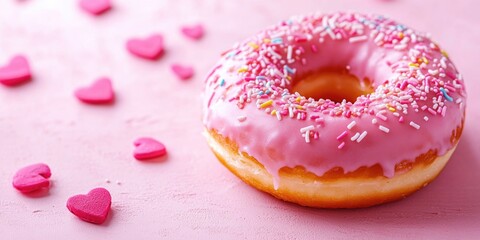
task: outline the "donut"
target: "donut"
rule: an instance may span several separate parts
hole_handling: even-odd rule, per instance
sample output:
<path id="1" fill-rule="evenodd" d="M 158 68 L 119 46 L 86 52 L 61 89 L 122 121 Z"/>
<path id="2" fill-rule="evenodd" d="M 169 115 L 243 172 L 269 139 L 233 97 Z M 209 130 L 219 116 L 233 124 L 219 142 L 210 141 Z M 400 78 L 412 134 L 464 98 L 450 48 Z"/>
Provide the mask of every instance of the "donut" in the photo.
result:
<path id="1" fill-rule="evenodd" d="M 425 186 L 438 176 L 454 151 L 463 130 L 466 106 L 466 93 L 463 78 L 445 51 L 427 35 L 380 15 L 336 12 L 337 13 L 295 16 L 263 31 L 223 53 L 220 60 L 208 75 L 205 83 L 203 113 L 204 134 L 210 148 L 223 165 L 246 183 L 279 199 L 305 206 L 323 208 L 355 208 L 372 206 L 404 198 Z"/>

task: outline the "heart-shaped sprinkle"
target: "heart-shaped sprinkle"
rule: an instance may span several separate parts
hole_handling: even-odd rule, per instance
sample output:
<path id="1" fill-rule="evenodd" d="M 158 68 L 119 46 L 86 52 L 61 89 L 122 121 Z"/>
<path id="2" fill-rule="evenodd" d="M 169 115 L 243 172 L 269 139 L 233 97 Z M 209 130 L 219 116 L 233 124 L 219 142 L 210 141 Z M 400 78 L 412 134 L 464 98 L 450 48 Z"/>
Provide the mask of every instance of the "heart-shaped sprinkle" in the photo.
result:
<path id="1" fill-rule="evenodd" d="M 47 164 L 39 163 L 40 164 L 35 164 L 27 166 L 18 170 L 13 179 L 13 186 L 18 190 L 23 193 L 29 193 L 43 188 L 47 188 L 51 185 L 49 179 L 51 176 L 51 171 Z"/>
<path id="2" fill-rule="evenodd" d="M 172 64 L 171 67 L 171 69 L 177 76 L 178 77 L 183 80 L 186 80 L 190 78 L 194 75 L 194 71 L 193 67 L 189 66 L 182 65 L 178 64 Z"/>
<path id="3" fill-rule="evenodd" d="M 139 57 L 150 60 L 154 60 L 158 59 L 162 55 L 164 51 L 164 47 L 163 36 L 159 34 L 155 34 L 143 39 L 137 38 L 133 38 L 127 41 L 126 47 L 129 52 Z"/>
<path id="4" fill-rule="evenodd" d="M 185 36 L 190 38 L 194 40 L 198 40 L 202 38 L 204 34 L 204 27 L 200 24 L 195 24 L 197 25 L 185 26 L 181 27 L 181 31 Z"/>
<path id="5" fill-rule="evenodd" d="M 67 209 L 75 215 L 84 221 L 97 224 L 102 224 L 106 219 L 108 215 L 111 205 L 111 196 L 108 190 L 101 188 L 95 188 L 86 195 L 76 195 L 69 198 L 67 202 Z"/>
<path id="6" fill-rule="evenodd" d="M 134 146 L 136 147 L 134 151 L 134 157 L 138 160 L 145 160 L 160 157 L 166 154 L 166 148 L 163 144 L 156 140 L 152 138 L 147 137 L 143 137 L 138 139 L 134 141 Z"/>
<path id="7" fill-rule="evenodd" d="M 112 84 L 109 78 L 104 77 L 97 80 L 94 83 L 87 87 L 77 89 L 75 92 L 75 96 L 80 100 L 86 103 L 93 104 L 106 104 L 114 102 L 114 94 Z"/>
<path id="8" fill-rule="evenodd" d="M 110 0 L 80 0 L 79 4 L 82 9 L 87 12 L 93 15 L 101 15 L 101 14 L 106 12 L 111 9 L 111 4 Z"/>
<path id="9" fill-rule="evenodd" d="M 13 57 L 10 61 L 6 66 L 0 67 L 0 83 L 5 85 L 10 86 L 18 85 L 31 80 L 31 73 L 28 61 L 24 56 L 20 55 Z"/>

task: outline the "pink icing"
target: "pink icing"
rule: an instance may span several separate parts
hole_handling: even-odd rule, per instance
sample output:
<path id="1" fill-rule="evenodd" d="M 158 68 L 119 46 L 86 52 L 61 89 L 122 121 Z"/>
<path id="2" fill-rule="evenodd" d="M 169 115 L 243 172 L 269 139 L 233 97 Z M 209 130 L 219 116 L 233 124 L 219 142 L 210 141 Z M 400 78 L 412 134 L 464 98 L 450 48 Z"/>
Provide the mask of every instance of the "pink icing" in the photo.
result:
<path id="1" fill-rule="evenodd" d="M 241 152 L 245 152 L 254 157 L 278 180 L 278 171 L 283 167 L 303 166 L 307 170 L 320 176 L 334 167 L 342 167 L 346 173 L 362 167 L 380 164 L 386 177 L 394 177 L 395 165 L 404 160 L 412 160 L 421 154 L 434 149 L 440 156 L 453 147 L 450 138 L 453 130 L 463 122 L 466 94 L 462 78 L 445 52 L 423 34 L 381 16 L 345 13 L 295 17 L 263 31 L 227 52 L 206 80 L 204 111 L 204 123 L 207 129 L 216 131 L 221 135 L 236 142 Z M 290 92 L 291 83 L 301 76 L 326 67 L 346 68 L 360 79 L 370 78 L 375 89 L 374 93 L 358 97 L 354 103 L 345 102 L 337 103 L 323 99 L 308 99 L 297 93 Z"/>

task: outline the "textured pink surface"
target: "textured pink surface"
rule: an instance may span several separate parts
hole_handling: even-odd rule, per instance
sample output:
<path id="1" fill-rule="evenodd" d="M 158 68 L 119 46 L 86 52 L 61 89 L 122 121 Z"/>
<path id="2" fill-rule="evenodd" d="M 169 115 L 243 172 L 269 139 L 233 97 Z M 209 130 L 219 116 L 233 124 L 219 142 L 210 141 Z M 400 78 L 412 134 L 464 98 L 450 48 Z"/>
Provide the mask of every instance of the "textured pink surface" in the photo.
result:
<path id="1" fill-rule="evenodd" d="M 0 1 L 0 62 L 7 62 L 9 57 L 21 52 L 28 56 L 35 79 L 30 83 L 14 88 L 0 87 L 0 187 L 0 230 L 3 239 L 59 238 L 80 239 L 148 239 L 155 238 L 183 239 L 187 237 L 225 239 L 232 238 L 323 239 L 383 239 L 388 238 L 449 239 L 454 238 L 473 239 L 480 234 L 480 176 L 479 119 L 480 85 L 477 80 L 480 33 L 477 1 L 409 1 L 405 0 L 333 1 L 242 1 L 140 1 L 116 0 L 113 11 L 98 18 L 87 16 L 79 10 L 76 1 L 46 0 L 26 0 L 22 1 Z M 204 77 L 217 60 L 220 52 L 258 31 L 291 15 L 307 13 L 315 10 L 334 11 L 341 9 L 381 13 L 424 32 L 428 31 L 446 49 L 465 78 L 469 95 L 465 132 L 451 161 L 440 177 L 425 189 L 402 201 L 369 209 L 349 210 L 316 210 L 280 202 L 245 185 L 217 162 L 201 135 L 201 95 Z M 64 207 L 68 197 L 95 187 L 105 187 L 112 194 L 112 209 L 105 225 L 98 226 L 79 221 Z M 47 163 L 52 168 L 52 187 L 48 193 L 26 197 L 11 187 L 11 178 L 19 168 L 39 161 Z M 117 93 L 116 104 L 111 106 L 90 106 L 79 103 L 71 94 L 77 86 L 86 85 L 101 74 L 111 76 Z M 157 62 L 138 61 L 125 51 L 124 42 L 132 36 L 148 35 L 153 32 L 162 32 L 165 37 L 166 55 Z M 161 139 L 169 149 L 169 155 L 161 161 L 137 162 L 131 155 L 132 141 L 141 135 Z M 191 22 L 203 22 L 207 33 L 200 41 L 194 43 L 180 34 L 179 27 Z M 173 62 L 190 62 L 198 73 L 188 82 L 178 81 L 169 68 Z"/>

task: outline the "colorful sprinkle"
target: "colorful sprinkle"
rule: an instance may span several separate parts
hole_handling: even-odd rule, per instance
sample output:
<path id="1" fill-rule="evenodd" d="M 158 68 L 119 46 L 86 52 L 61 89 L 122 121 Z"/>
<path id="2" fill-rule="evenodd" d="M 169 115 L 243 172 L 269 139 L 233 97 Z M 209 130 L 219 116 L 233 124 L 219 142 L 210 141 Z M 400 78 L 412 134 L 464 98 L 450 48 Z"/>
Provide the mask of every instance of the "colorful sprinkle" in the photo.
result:
<path id="1" fill-rule="evenodd" d="M 246 116 L 240 116 L 236 119 L 240 122 L 244 122 L 247 118 Z"/>
<path id="2" fill-rule="evenodd" d="M 410 126 L 418 130 L 420 129 L 420 125 L 416 124 L 415 122 L 411 121 L 409 124 Z"/>
<path id="3" fill-rule="evenodd" d="M 353 128 L 356 124 L 356 121 L 353 121 L 347 125 L 347 129 L 349 129 L 349 130 Z"/>
<path id="4" fill-rule="evenodd" d="M 368 39 L 368 36 L 364 35 L 362 36 L 357 36 L 349 38 L 349 42 L 352 43 L 358 42 L 365 41 Z"/>
<path id="5" fill-rule="evenodd" d="M 358 142 L 356 143 L 360 143 L 367 135 L 367 131 L 363 131 L 365 132 L 361 132 L 363 133 L 358 137 L 356 141 Z"/>
<path id="6" fill-rule="evenodd" d="M 339 140 L 340 140 L 348 135 L 348 133 L 349 132 L 346 131 L 342 132 L 339 136 L 338 135 L 336 139 Z"/>
<path id="7" fill-rule="evenodd" d="M 453 102 L 453 98 L 448 95 L 446 90 L 445 89 L 441 87 L 440 90 L 447 101 Z"/>
<path id="8" fill-rule="evenodd" d="M 359 138 L 360 134 L 358 131 L 356 134 L 355 132 L 355 134 L 351 139 L 351 141 L 355 141 Z"/>
<path id="9" fill-rule="evenodd" d="M 379 126 L 379 130 L 380 130 L 386 133 L 389 133 L 390 129 L 384 126 L 380 125 Z"/>
<path id="10" fill-rule="evenodd" d="M 300 129 L 300 132 L 302 133 L 313 130 L 316 128 L 312 125 L 305 127 Z"/>
<path id="11" fill-rule="evenodd" d="M 273 100 L 269 100 L 261 104 L 260 105 L 259 107 L 262 108 L 266 108 L 272 105 L 273 104 Z"/>

